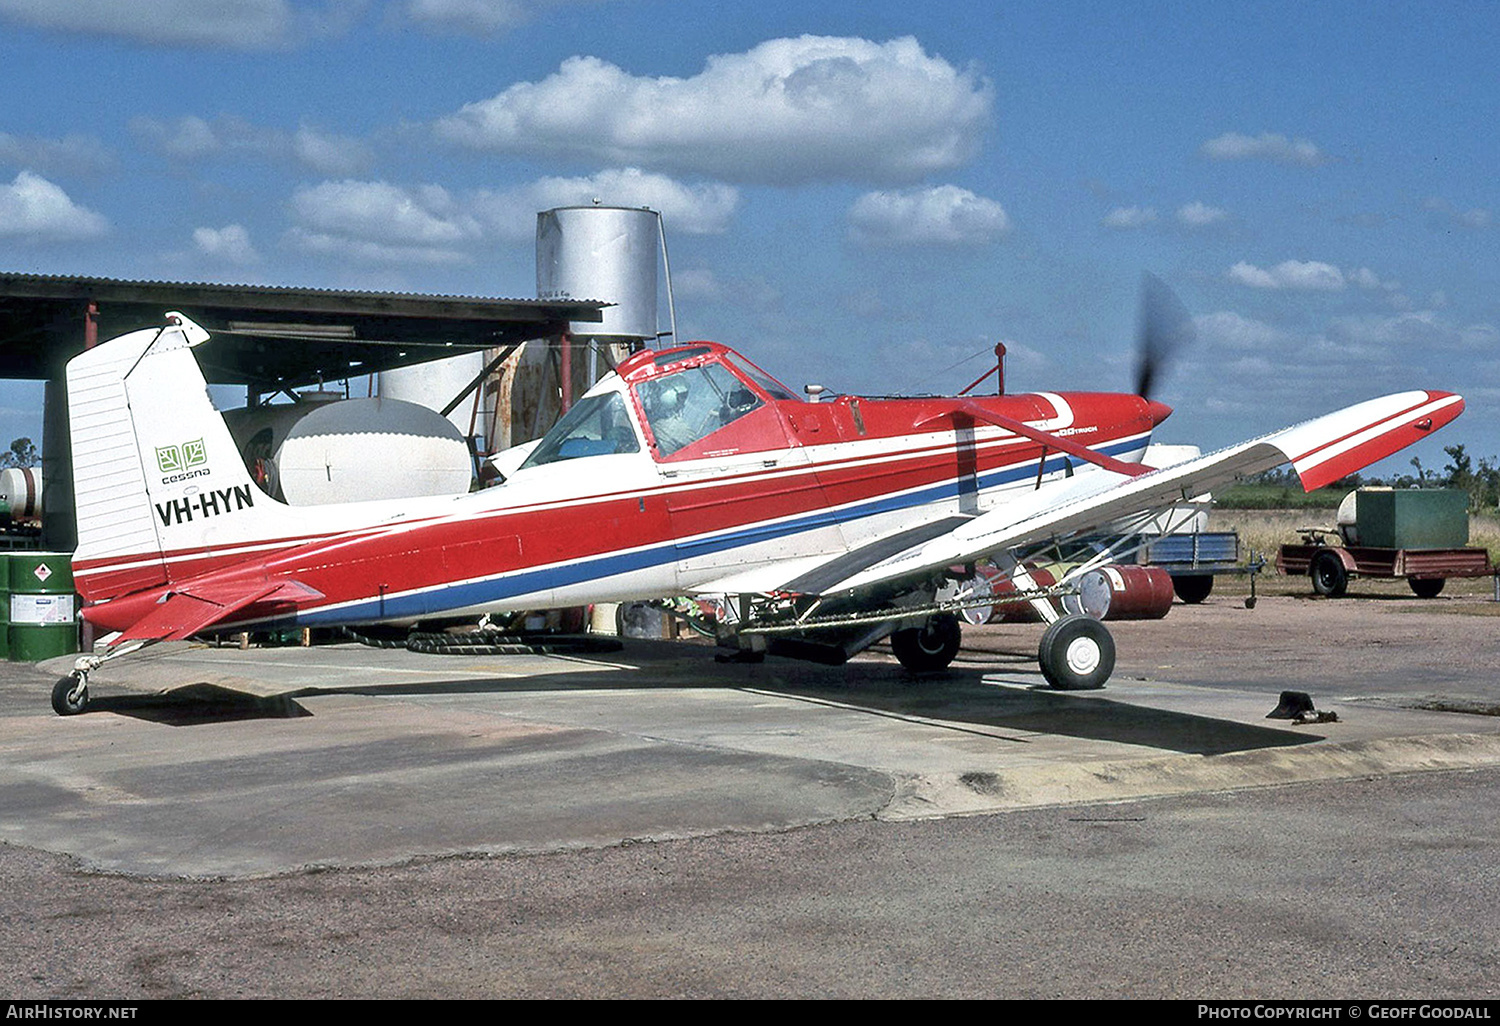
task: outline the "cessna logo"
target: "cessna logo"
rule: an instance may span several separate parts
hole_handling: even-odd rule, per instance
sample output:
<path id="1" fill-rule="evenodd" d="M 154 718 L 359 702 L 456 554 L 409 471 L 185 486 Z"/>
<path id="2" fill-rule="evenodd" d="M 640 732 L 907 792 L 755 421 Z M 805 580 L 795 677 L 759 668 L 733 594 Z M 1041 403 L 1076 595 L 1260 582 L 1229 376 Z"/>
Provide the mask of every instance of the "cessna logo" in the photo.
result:
<path id="1" fill-rule="evenodd" d="M 204 439 L 199 439 L 172 446 L 156 447 L 156 458 L 160 472 L 165 475 L 162 479 L 162 484 L 170 484 L 193 478 L 208 476 L 211 472 L 205 465 L 207 461 Z"/>
<path id="2" fill-rule="evenodd" d="M 189 522 L 197 518 L 205 518 L 238 511 L 253 506 L 253 486 L 245 485 L 226 489 L 210 490 L 186 498 L 155 504 L 156 511 L 164 527 Z"/>

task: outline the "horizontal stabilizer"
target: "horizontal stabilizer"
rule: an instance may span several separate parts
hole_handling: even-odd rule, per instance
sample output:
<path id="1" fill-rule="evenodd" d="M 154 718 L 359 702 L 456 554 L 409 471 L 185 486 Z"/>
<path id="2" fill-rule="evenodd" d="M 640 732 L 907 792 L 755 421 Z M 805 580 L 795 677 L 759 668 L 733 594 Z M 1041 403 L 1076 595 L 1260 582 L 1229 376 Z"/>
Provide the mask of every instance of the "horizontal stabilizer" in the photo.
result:
<path id="1" fill-rule="evenodd" d="M 256 581 L 218 582 L 205 586 L 188 586 L 182 590 L 173 592 L 150 613 L 134 624 L 111 642 L 112 647 L 133 640 L 151 641 L 183 640 L 229 618 L 235 613 L 257 602 L 275 603 L 279 602 L 294 603 L 323 597 L 319 592 L 298 582 L 260 580 Z"/>

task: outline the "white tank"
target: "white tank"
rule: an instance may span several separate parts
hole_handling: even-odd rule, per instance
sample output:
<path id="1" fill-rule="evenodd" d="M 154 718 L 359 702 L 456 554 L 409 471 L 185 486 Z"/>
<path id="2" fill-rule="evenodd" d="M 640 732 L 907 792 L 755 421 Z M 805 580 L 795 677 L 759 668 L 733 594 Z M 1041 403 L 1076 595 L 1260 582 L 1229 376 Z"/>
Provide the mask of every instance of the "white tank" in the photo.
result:
<path id="1" fill-rule="evenodd" d="M 1358 489 L 1347 494 L 1341 501 L 1336 514 L 1336 526 L 1346 545 L 1359 546 L 1359 536 L 1357 522 L 1357 503 Z"/>
<path id="2" fill-rule="evenodd" d="M 228 412 L 225 417 L 251 471 L 269 494 L 295 506 L 462 493 L 469 491 L 473 470 L 469 447 L 457 429 L 439 413 L 418 404 L 383 397 L 325 402 L 303 402 Z"/>
<path id="3" fill-rule="evenodd" d="M 417 404 L 435 411 L 441 411 L 483 370 L 486 360 L 484 352 L 473 352 L 453 357 L 380 372 L 377 376 L 377 390 L 380 397 Z M 463 437 L 467 437 L 472 423 L 474 436 L 488 438 L 490 412 L 482 398 L 476 418 L 474 406 L 476 394 L 484 396 L 481 387 L 456 406 L 447 418 Z"/>
<path id="4" fill-rule="evenodd" d="M 16 520 L 34 520 L 41 516 L 42 472 L 40 467 L 25 468 L 8 468 L 0 471 L 0 500 L 9 505 L 12 518 Z"/>
<path id="5" fill-rule="evenodd" d="M 657 336 L 658 246 L 661 234 L 659 215 L 650 209 L 601 206 L 559 207 L 537 214 L 537 297 L 542 300 L 598 300 L 616 304 L 602 310 L 603 322 L 575 322 L 569 330 L 573 336 L 621 342 L 654 341 Z"/>

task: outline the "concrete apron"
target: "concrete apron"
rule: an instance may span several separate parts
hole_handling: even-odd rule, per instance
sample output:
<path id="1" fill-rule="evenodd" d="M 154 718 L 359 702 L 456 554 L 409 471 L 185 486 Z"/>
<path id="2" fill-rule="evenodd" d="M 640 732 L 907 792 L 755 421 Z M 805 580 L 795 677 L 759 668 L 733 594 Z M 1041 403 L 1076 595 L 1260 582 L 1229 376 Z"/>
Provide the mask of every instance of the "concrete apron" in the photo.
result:
<path id="1" fill-rule="evenodd" d="M 1500 717 L 1386 708 L 1314 694 L 1318 709 L 1338 713 L 1339 722 L 1298 726 L 1266 718 L 1278 694 L 1116 678 L 1101 692 L 1057 693 L 1026 669 L 958 669 L 919 680 L 879 655 L 837 669 L 775 660 L 757 665 L 719 665 L 698 645 L 640 644 L 608 657 L 429 656 L 348 645 L 238 651 L 179 645 L 108 664 L 94 675 L 90 711 L 68 718 L 52 716 L 40 676 L 33 699 L 0 702 L 0 840 L 72 855 L 89 868 L 135 874 L 200 877 L 270 875 L 318 866 L 376 865 L 461 854 L 525 853 L 737 831 L 770 831 L 856 818 L 903 820 L 1492 765 L 1500 761 Z M 41 667 L 55 677 L 72 665 L 66 658 Z"/>

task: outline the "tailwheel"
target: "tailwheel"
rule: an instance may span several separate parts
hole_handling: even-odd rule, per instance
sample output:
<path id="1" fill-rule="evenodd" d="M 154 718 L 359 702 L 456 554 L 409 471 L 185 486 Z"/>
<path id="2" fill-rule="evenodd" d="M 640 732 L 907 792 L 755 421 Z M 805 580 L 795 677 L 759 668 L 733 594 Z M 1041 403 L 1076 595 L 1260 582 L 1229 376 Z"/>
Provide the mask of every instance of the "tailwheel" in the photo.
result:
<path id="1" fill-rule="evenodd" d="M 956 617 L 950 614 L 940 613 L 929 618 L 924 626 L 895 631 L 891 636 L 891 643 L 894 654 L 903 667 L 914 672 L 927 672 L 947 669 L 960 649 L 962 629 Z"/>
<path id="2" fill-rule="evenodd" d="M 87 677 L 77 671 L 61 678 L 56 682 L 52 691 L 51 702 L 54 711 L 61 716 L 75 715 L 84 711 L 88 703 Z"/>
<path id="3" fill-rule="evenodd" d="M 1039 661 L 1043 675 L 1052 687 L 1061 690 L 1088 690 L 1102 688 L 1112 673 L 1115 660 L 1115 648 L 1112 636 L 1102 623 L 1081 613 L 1059 618 L 1047 627 L 1039 646 Z"/>

